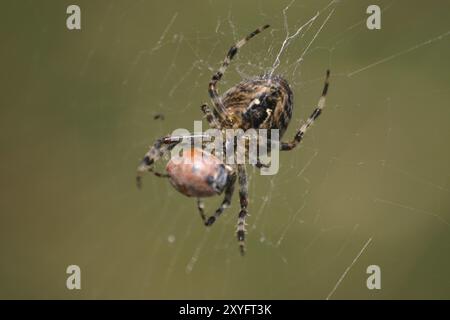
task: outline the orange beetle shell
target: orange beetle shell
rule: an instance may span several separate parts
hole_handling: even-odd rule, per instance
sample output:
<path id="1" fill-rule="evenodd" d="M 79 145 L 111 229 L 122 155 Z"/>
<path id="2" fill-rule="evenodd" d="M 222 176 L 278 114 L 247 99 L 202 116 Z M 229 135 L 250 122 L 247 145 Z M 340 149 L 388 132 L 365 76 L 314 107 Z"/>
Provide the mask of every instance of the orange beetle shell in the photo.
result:
<path id="1" fill-rule="evenodd" d="M 166 170 L 169 175 L 169 180 L 173 187 L 181 193 L 189 197 L 208 197 L 221 194 L 225 188 L 228 178 L 228 172 L 225 166 L 221 160 L 215 156 L 201 149 L 193 148 L 188 152 L 184 152 L 183 155 L 175 159 L 173 158 L 167 163 Z"/>

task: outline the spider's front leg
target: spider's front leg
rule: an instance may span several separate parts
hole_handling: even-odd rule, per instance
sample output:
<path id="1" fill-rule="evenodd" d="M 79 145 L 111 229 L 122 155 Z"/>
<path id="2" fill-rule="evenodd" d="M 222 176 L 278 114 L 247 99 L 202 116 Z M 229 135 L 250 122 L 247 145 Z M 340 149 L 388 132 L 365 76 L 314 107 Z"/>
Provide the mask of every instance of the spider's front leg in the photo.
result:
<path id="1" fill-rule="evenodd" d="M 269 27 L 269 25 L 264 25 L 251 33 L 244 38 L 239 41 L 230 48 L 218 71 L 213 75 L 211 79 L 208 87 L 208 91 L 213 103 L 215 109 L 215 113 L 219 118 L 221 123 L 226 123 L 231 124 L 227 110 L 223 104 L 218 92 L 217 87 L 217 83 L 221 80 L 231 61 L 237 53 L 240 48 L 244 45 L 251 39 L 258 34 Z"/>
<path id="2" fill-rule="evenodd" d="M 158 139 L 145 155 L 143 159 L 140 163 L 137 169 L 136 182 L 137 187 L 141 189 L 142 183 L 142 177 L 145 172 L 152 172 L 155 176 L 162 177 L 169 177 L 169 175 L 157 172 L 153 170 L 153 164 L 176 146 L 180 141 L 177 140 L 173 141 L 170 136 L 166 136 Z"/>
<path id="3" fill-rule="evenodd" d="M 247 205 L 248 207 L 248 182 L 245 164 L 238 164 L 238 179 L 240 190 L 239 188 L 240 206 L 241 209 L 238 216 L 237 231 L 237 237 L 239 244 L 240 251 L 241 255 L 245 255 L 245 235 L 246 231 L 245 226 L 246 225 L 245 220 L 248 214 Z"/>
<path id="4" fill-rule="evenodd" d="M 328 91 L 330 71 L 327 69 L 325 81 L 321 97 L 320 98 L 318 104 L 316 108 L 304 124 L 300 128 L 297 132 L 294 138 L 291 142 L 280 142 L 280 150 L 284 151 L 288 151 L 294 149 L 302 140 L 304 135 L 308 129 L 320 115 L 325 105 L 326 97 Z"/>

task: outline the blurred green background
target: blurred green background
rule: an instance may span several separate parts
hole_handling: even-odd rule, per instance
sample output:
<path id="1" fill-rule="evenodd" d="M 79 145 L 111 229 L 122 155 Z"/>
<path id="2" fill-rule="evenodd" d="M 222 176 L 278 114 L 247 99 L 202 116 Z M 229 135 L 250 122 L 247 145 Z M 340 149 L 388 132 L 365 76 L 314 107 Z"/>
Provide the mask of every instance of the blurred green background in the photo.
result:
<path id="1" fill-rule="evenodd" d="M 258 75 L 271 67 L 286 35 L 283 11 L 290 1 L 11 1 L 2 1 L 0 61 L 1 65 L 0 168 L 0 298 L 123 299 L 230 299 L 234 298 L 291 299 L 450 299 L 450 157 L 449 58 L 450 2 L 440 1 L 295 1 L 286 12 L 290 35 L 320 10 L 319 17 L 307 32 L 294 39 L 282 56 L 278 71 L 290 81 L 295 95 L 294 118 L 284 139 L 291 139 L 299 122 L 311 113 L 319 97 L 326 68 L 332 69 L 331 88 L 323 115 L 308 133 L 300 149 L 281 154 L 280 173 L 267 177 L 250 168 L 250 212 L 247 241 L 248 255 L 240 258 L 234 233 L 238 209 L 237 198 L 211 230 L 202 226 L 194 200 L 179 195 L 166 181 L 146 175 L 143 190 L 137 191 L 134 182 L 136 165 L 155 139 L 177 128 L 193 129 L 193 121 L 202 119 L 199 106 L 208 100 L 207 83 L 231 44 L 262 24 L 270 23 L 273 27 L 243 47 L 219 86 L 222 92 L 244 77 Z M 365 27 L 366 7 L 377 3 L 382 9 L 382 30 L 370 31 Z M 72 264 L 81 266 L 83 290 L 66 289 L 66 267 Z M 66 28 L 66 6 L 75 3 L 81 7 L 81 31 L 71 31 Z M 370 265 L 380 265 L 382 290 L 368 290 L 366 268 Z M 222 199 L 216 198 L 206 202 L 210 213 Z M 308 49 L 297 69 L 291 65 Z M 334 12 L 319 33 L 319 28 L 334 7 Z M 152 119 L 157 112 L 165 115 L 164 121 Z"/>

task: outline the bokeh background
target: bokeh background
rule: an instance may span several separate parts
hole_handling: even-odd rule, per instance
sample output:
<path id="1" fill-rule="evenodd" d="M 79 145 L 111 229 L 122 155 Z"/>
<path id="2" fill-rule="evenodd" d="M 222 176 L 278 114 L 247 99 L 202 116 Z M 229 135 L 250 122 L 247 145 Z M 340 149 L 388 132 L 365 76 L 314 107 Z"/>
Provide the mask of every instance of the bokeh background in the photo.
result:
<path id="1" fill-rule="evenodd" d="M 48 1 L 5 1 L 1 3 L 0 98 L 0 299 L 111 299 L 260 299 L 450 299 L 450 157 L 449 58 L 450 3 L 443 1 L 339 1 L 297 0 L 291 4 L 287 1 Z M 250 211 L 246 257 L 239 256 L 234 232 L 238 209 L 237 198 L 212 229 L 203 228 L 194 201 L 179 194 L 166 181 L 146 175 L 143 190 L 137 191 L 134 182 L 136 165 L 155 139 L 177 128 L 193 129 L 193 120 L 201 120 L 200 105 L 208 100 L 207 83 L 231 44 L 261 24 L 270 23 L 273 27 L 243 47 L 219 86 L 222 91 L 242 79 L 262 73 L 271 67 L 286 36 L 286 24 L 290 34 L 320 11 L 314 25 L 291 41 L 276 72 L 286 76 L 295 94 L 294 118 L 285 137 L 292 137 L 301 119 L 307 118 L 317 102 L 326 68 L 333 70 L 326 110 L 308 134 L 300 148 L 281 155 L 280 173 L 269 178 L 250 168 Z M 382 30 L 370 31 L 365 27 L 366 9 L 372 3 L 382 7 Z M 66 6 L 75 3 L 81 7 L 82 31 L 69 31 L 66 27 Z M 66 267 L 72 264 L 81 266 L 83 289 L 70 291 L 66 287 Z M 382 290 L 366 289 L 366 267 L 380 265 Z M 221 199 L 206 202 L 211 213 Z M 165 120 L 152 119 L 161 112 Z M 331 10 L 335 10 L 319 32 Z"/>

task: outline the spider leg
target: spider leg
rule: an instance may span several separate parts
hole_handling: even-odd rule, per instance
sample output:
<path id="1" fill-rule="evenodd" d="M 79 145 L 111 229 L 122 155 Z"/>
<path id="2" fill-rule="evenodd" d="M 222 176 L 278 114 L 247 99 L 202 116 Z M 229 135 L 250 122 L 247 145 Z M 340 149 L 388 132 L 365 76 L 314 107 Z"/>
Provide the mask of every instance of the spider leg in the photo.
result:
<path id="1" fill-rule="evenodd" d="M 252 38 L 270 26 L 268 25 L 264 25 L 251 33 L 244 38 L 239 41 L 234 45 L 230 48 L 221 66 L 217 72 L 213 76 L 209 84 L 209 94 L 213 102 L 215 109 L 215 114 L 223 121 L 227 121 L 227 111 L 225 107 L 222 102 L 217 90 L 217 84 L 221 79 L 223 75 L 230 63 L 233 58 L 241 47 L 245 44 Z"/>
<path id="2" fill-rule="evenodd" d="M 223 201 L 220 206 L 215 212 L 213 216 L 210 216 L 206 221 L 206 217 L 203 219 L 205 224 L 205 226 L 211 226 L 216 220 L 223 212 L 226 208 L 228 208 L 231 202 L 234 191 L 235 184 L 236 180 L 236 174 L 233 172 L 229 177 L 228 179 L 227 186 L 225 190 L 225 195 Z"/>
<path id="3" fill-rule="evenodd" d="M 203 222 L 205 223 L 206 219 L 206 216 L 204 212 L 204 203 L 202 199 L 201 198 L 197 198 L 197 206 L 198 210 Z"/>
<path id="4" fill-rule="evenodd" d="M 139 165 L 137 169 L 136 182 L 138 188 L 141 188 L 142 184 L 142 177 L 145 172 L 151 172 L 155 175 L 159 177 L 165 177 L 169 175 L 159 173 L 154 171 L 152 167 L 156 161 L 172 150 L 176 145 L 182 141 L 181 139 L 177 140 L 171 140 L 171 136 L 167 136 L 157 139 L 153 146 L 148 151 Z"/>
<path id="5" fill-rule="evenodd" d="M 255 167 L 259 168 L 258 169 L 264 168 L 268 168 L 271 166 L 267 164 L 265 164 L 260 162 L 260 159 L 257 159 L 257 164 L 256 162 Z"/>
<path id="6" fill-rule="evenodd" d="M 237 237 L 239 244 L 240 251 L 241 255 L 245 255 L 245 235 L 246 231 L 245 226 L 245 220 L 248 213 L 247 207 L 248 205 L 248 183 L 247 178 L 246 169 L 244 164 L 238 164 L 238 175 L 239 187 L 240 205 L 241 209 L 238 216 L 237 231 Z"/>
<path id="7" fill-rule="evenodd" d="M 287 151 L 291 150 L 297 146 L 302 140 L 304 135 L 308 129 L 320 115 L 325 105 L 326 97 L 329 85 L 329 81 L 330 71 L 327 69 L 325 81 L 321 97 L 320 98 L 318 104 L 316 108 L 304 124 L 300 128 L 297 132 L 294 138 L 291 142 L 281 142 L 280 146 L 280 150 Z"/>
<path id="8" fill-rule="evenodd" d="M 203 112 L 210 127 L 215 129 L 220 128 L 219 121 L 213 112 L 208 106 L 207 104 L 203 104 L 201 107 L 201 111 Z"/>
<path id="9" fill-rule="evenodd" d="M 163 173 L 159 173 L 159 172 L 153 170 L 155 169 L 151 168 L 147 170 L 152 173 L 156 176 L 162 178 L 167 178 L 171 176 L 168 174 Z"/>

